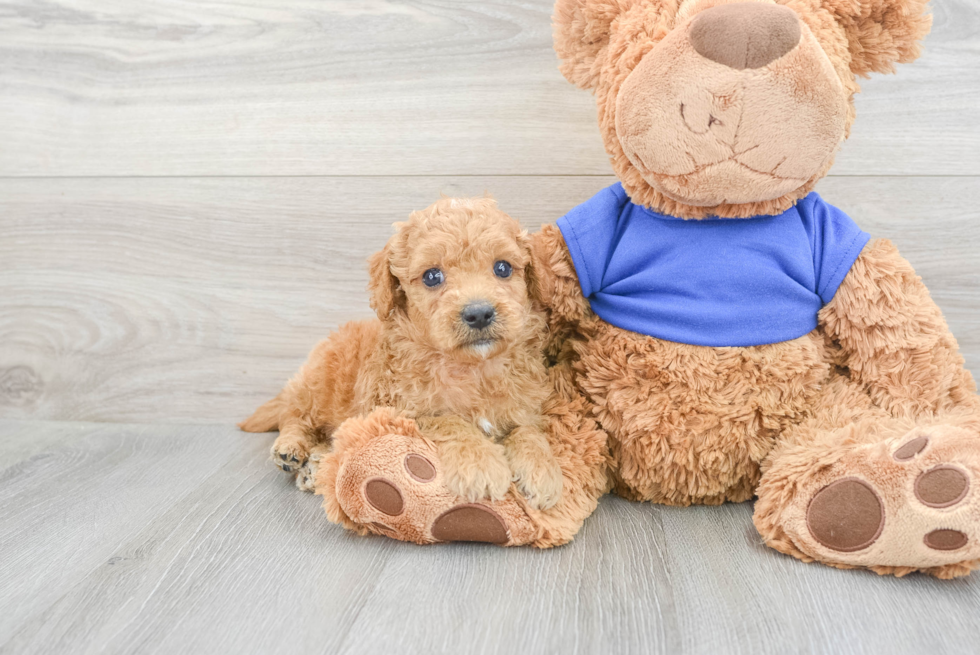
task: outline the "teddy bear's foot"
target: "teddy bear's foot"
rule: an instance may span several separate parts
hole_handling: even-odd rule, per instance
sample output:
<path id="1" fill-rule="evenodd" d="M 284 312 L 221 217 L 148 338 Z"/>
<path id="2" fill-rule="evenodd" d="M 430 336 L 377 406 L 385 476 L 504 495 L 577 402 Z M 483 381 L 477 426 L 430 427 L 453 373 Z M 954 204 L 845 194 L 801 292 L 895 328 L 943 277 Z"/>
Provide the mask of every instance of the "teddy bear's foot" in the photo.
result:
<path id="1" fill-rule="evenodd" d="M 980 440 L 972 431 L 952 426 L 941 425 L 914 430 L 900 437 L 853 448 L 814 475 L 806 476 L 783 515 L 781 526 L 788 543 L 772 543 L 778 550 L 841 567 L 864 567 L 899 576 L 918 569 L 944 578 L 965 575 L 980 562 L 980 492 L 976 489 L 980 474 Z"/>
<path id="2" fill-rule="evenodd" d="M 390 434 L 372 444 L 355 459 L 349 460 L 342 468 L 337 478 L 338 500 L 350 519 L 367 527 L 369 531 L 398 539 L 420 543 L 463 541 L 486 542 L 501 545 L 514 545 L 528 542 L 535 532 L 523 509 L 511 496 L 495 503 L 485 499 L 471 502 L 449 490 L 436 450 L 424 441 L 412 439 L 404 435 Z"/>
<path id="3" fill-rule="evenodd" d="M 421 544 L 457 541 L 485 542 L 508 546 L 526 544 L 538 536 L 538 530 L 529 518 L 524 505 L 516 498 L 514 488 L 500 501 L 479 500 L 470 502 L 450 490 L 435 446 L 415 432 L 414 423 L 406 420 L 400 427 L 395 421 L 384 427 L 397 431 L 377 435 L 344 456 L 330 453 L 317 463 L 315 478 L 316 493 L 324 496 L 328 515 L 359 532 L 368 532 Z M 333 502 L 340 511 L 334 517 Z"/>

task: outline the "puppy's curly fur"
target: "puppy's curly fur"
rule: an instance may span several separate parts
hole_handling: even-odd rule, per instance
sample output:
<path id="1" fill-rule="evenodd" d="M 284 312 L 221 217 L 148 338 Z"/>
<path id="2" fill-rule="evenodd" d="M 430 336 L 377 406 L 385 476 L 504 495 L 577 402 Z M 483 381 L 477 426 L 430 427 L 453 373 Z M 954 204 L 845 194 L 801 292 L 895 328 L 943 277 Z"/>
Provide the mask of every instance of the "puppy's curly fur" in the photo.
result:
<path id="1" fill-rule="evenodd" d="M 272 450 L 274 462 L 288 472 L 303 466 L 313 446 L 329 442 L 331 432 L 348 418 L 363 415 L 379 407 L 392 407 L 414 416 L 424 435 L 437 444 L 449 488 L 468 500 L 504 498 L 513 480 L 532 506 L 548 509 L 560 499 L 562 475 L 545 436 L 542 406 L 548 391 L 544 354 L 545 323 L 533 304 L 530 291 L 533 281 L 529 238 L 519 223 L 499 210 L 492 199 L 443 199 L 399 224 L 385 248 L 371 258 L 369 291 L 378 320 L 348 323 L 314 348 L 306 363 L 277 397 L 264 405 L 239 426 L 249 432 L 281 430 Z M 476 305 L 493 313 L 489 324 L 468 324 L 464 314 Z M 433 268 L 442 272 L 442 282 L 427 287 L 422 276 Z M 498 261 L 509 264 L 495 273 Z"/>

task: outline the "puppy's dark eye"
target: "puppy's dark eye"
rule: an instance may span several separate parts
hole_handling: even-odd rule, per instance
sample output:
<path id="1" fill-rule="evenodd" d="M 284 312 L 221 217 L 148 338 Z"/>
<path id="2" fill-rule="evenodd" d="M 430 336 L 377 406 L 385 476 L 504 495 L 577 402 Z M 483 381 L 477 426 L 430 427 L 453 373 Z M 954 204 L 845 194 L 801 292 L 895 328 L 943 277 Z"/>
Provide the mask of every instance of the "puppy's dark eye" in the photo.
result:
<path id="1" fill-rule="evenodd" d="M 495 275 L 501 278 L 508 278 L 512 273 L 512 268 L 511 264 L 505 261 L 501 260 L 495 263 L 493 268 Z"/>
<path id="2" fill-rule="evenodd" d="M 444 273 L 439 268 L 432 268 L 425 271 L 422 276 L 423 283 L 428 287 L 434 287 L 443 283 L 445 279 Z"/>

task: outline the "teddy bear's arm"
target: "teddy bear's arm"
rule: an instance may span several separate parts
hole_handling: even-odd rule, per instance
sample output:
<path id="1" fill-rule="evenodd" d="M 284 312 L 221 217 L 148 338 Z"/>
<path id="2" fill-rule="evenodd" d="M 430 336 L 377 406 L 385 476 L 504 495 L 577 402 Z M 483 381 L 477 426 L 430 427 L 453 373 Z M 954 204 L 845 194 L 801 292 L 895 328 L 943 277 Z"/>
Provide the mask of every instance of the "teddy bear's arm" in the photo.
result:
<path id="1" fill-rule="evenodd" d="M 849 370 L 852 379 L 865 385 L 875 404 L 896 416 L 911 417 L 943 412 L 961 405 L 978 405 L 973 378 L 965 368 L 955 339 L 921 279 L 889 240 L 878 239 L 867 244 L 833 298 L 820 312 L 820 325 L 842 349 L 842 362 Z"/>

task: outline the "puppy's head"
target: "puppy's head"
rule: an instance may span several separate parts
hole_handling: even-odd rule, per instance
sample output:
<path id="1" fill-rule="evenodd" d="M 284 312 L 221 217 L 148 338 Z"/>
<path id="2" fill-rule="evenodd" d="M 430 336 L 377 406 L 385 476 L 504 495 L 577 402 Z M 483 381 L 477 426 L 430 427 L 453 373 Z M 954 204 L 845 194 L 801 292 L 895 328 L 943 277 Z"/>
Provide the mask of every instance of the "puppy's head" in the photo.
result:
<path id="1" fill-rule="evenodd" d="M 372 305 L 381 320 L 396 325 L 411 338 L 456 358 L 478 360 L 500 354 L 515 342 L 526 341 L 535 330 L 540 331 L 541 322 L 533 312 L 529 291 L 531 264 L 529 238 L 518 222 L 499 210 L 490 198 L 467 199 L 443 198 L 424 210 L 412 213 L 407 223 L 396 223 L 396 233 L 381 252 L 370 259 Z"/>

